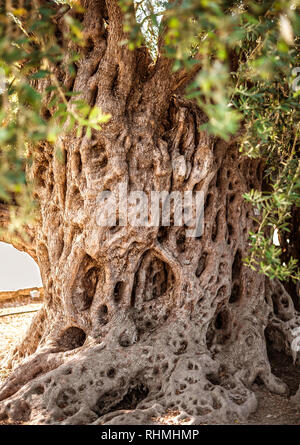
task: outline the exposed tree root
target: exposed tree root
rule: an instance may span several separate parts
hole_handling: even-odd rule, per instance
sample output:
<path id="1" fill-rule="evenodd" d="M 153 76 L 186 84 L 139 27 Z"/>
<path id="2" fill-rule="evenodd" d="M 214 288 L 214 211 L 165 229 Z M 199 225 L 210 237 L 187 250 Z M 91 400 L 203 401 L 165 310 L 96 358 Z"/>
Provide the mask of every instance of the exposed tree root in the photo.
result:
<path id="1" fill-rule="evenodd" d="M 53 352 L 38 353 L 16 370 L 1 390 L 0 398 L 6 400 L 1 404 L 0 419 L 36 423 L 84 424 L 88 423 L 109 424 L 151 423 L 153 417 L 157 417 L 172 409 L 179 410 L 181 418 L 189 418 L 191 423 L 221 423 L 230 420 L 244 421 L 256 408 L 256 399 L 250 386 L 259 376 L 270 391 L 281 394 L 287 392 L 287 386 L 272 374 L 266 352 L 264 336 L 264 326 L 257 323 L 257 318 L 249 319 L 245 318 L 241 323 L 242 328 L 230 347 L 208 349 L 205 343 L 201 342 L 203 328 L 179 310 L 176 321 L 169 320 L 159 329 L 149 334 L 141 341 L 136 343 L 137 333 L 130 318 L 119 316 L 114 321 L 114 326 L 101 344 L 85 346 L 66 352 Z M 128 345 L 119 346 L 123 332 L 127 333 Z M 271 313 L 269 306 L 265 305 L 264 312 Z"/>

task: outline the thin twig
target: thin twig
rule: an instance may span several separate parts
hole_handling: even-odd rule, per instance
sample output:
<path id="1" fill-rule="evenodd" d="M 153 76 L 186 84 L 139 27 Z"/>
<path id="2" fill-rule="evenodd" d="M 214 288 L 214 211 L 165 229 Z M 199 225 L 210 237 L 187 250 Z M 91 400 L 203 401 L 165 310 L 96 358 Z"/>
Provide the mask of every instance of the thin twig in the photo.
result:
<path id="1" fill-rule="evenodd" d="M 17 312 L 8 313 L 4 314 L 0 314 L 0 319 L 1 317 L 17 315 L 21 314 L 37 312 L 41 309 L 29 309 L 31 310 L 28 310 Z"/>

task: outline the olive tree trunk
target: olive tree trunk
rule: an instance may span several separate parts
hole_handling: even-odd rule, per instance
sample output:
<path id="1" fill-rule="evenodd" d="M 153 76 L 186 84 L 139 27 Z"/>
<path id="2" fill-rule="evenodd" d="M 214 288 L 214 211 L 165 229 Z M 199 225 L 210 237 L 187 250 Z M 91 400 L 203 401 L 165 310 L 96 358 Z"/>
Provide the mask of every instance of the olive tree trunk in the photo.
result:
<path id="1" fill-rule="evenodd" d="M 266 350 L 266 332 L 276 348 L 291 354 L 291 329 L 299 324 L 292 300 L 280 283 L 266 281 L 263 275 L 254 272 L 244 266 L 242 260 L 247 255 L 249 231 L 254 230 L 253 210 L 241 196 L 252 188 L 261 189 L 264 162 L 241 157 L 235 142 L 225 143 L 199 130 L 205 118 L 194 103 L 183 99 L 177 89 L 189 79 L 186 73 L 171 74 L 172 61 L 160 56 L 154 65 L 144 47 L 132 52 L 118 43 L 124 39 L 120 12 L 115 2 L 89 1 L 83 19 L 85 34 L 89 44 L 78 67 L 73 89 L 84 92 L 83 98 L 113 116 L 101 131 L 79 138 L 69 134 L 60 138 L 56 148 L 47 143 L 35 149 L 31 173 L 36 179 L 36 197 L 40 204 L 40 218 L 35 233 L 34 244 L 45 291 L 45 304 L 35 318 L 25 338 L 11 357 L 12 374 L 0 389 L 0 419 L 30 423 L 96 424 L 149 423 L 169 410 L 176 411 L 193 423 L 225 422 L 244 419 L 256 409 L 256 398 L 250 387 L 258 376 L 270 391 L 280 394 L 288 393 L 286 385 L 272 374 Z M 134 227 L 130 224 L 101 227 L 97 221 L 102 210 L 98 198 L 101 191 L 117 191 L 120 183 L 125 184 L 128 191 L 142 191 L 149 195 L 151 191 L 204 192 L 204 233 L 197 237 L 186 237 L 186 226 Z M 63 156 L 56 156 L 57 149 L 62 150 Z"/>

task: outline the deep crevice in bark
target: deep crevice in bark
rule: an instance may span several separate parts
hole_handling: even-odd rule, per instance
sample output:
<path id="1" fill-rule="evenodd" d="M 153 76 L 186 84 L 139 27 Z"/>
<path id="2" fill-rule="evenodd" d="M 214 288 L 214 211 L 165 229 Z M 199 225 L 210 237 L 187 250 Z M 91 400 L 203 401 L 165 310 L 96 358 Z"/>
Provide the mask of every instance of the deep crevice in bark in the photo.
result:
<path id="1" fill-rule="evenodd" d="M 281 351 L 276 350 L 273 346 L 272 343 L 267 340 L 267 348 L 268 356 L 273 374 L 285 382 L 289 389 L 289 395 L 291 396 L 295 395 L 299 387 L 300 383 L 300 367 L 293 363 L 293 358 Z"/>

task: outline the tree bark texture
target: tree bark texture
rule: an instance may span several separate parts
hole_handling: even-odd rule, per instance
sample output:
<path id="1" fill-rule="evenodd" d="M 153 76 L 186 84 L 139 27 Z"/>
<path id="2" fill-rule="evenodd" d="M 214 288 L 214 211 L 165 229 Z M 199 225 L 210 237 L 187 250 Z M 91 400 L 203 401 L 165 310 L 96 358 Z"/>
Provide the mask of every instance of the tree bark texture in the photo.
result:
<path id="1" fill-rule="evenodd" d="M 262 189 L 263 162 L 241 156 L 235 143 L 225 143 L 198 129 L 206 119 L 194 103 L 181 97 L 177 90 L 181 74 L 171 72 L 172 61 L 160 55 L 154 65 L 145 48 L 130 51 L 119 44 L 124 38 L 120 11 L 115 0 L 105 2 L 93 0 L 87 3 L 83 19 L 85 35 L 89 43 L 78 66 L 73 91 L 83 91 L 82 98 L 113 116 L 100 132 L 94 132 L 92 138 L 69 135 L 60 138 L 64 161 L 55 155 L 55 148 L 48 144 L 35 148 L 31 174 L 36 178 L 36 197 L 40 204 L 40 219 L 35 233 L 34 244 L 45 292 L 45 305 L 35 318 L 27 335 L 10 359 L 13 372 L 0 390 L 0 418 L 29 423 L 98 424 L 150 423 L 168 410 L 178 409 L 182 418 L 188 418 L 191 423 L 219 423 L 244 419 L 256 409 L 257 402 L 251 386 L 258 376 L 271 392 L 287 394 L 287 386 L 272 374 L 266 348 L 266 336 L 277 349 L 291 355 L 291 329 L 300 325 L 291 297 L 279 282 L 271 282 L 243 265 L 242 259 L 247 255 L 249 231 L 254 230 L 253 209 L 241 196 L 252 188 Z M 128 191 L 203 191 L 205 198 L 204 233 L 199 238 L 187 238 L 185 227 L 134 227 L 130 226 L 100 227 L 96 222 L 99 211 L 97 197 L 102 190 L 116 190 L 120 182 L 126 183 Z M 61 79 L 70 88 L 71 82 L 67 74 Z M 38 87 L 44 89 L 43 80 Z"/>

